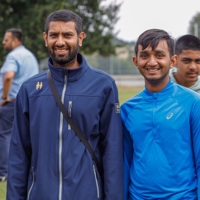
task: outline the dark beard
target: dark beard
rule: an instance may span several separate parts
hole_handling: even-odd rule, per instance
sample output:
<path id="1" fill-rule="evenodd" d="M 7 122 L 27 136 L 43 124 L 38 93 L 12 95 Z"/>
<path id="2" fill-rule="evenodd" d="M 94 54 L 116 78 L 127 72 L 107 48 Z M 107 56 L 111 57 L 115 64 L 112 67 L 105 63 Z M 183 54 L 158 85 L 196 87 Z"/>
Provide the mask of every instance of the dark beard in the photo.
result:
<path id="1" fill-rule="evenodd" d="M 72 62 L 72 61 L 76 59 L 78 52 L 79 48 L 77 43 L 77 45 L 76 48 L 72 51 L 71 52 L 71 47 L 68 46 L 67 48 L 69 49 L 69 52 L 67 57 L 63 56 L 59 56 L 58 58 L 54 52 L 54 48 L 57 46 L 54 46 L 52 47 L 53 51 L 52 53 L 51 51 L 48 46 L 48 50 L 53 61 L 53 62 L 58 64 L 59 65 L 65 65 Z"/>

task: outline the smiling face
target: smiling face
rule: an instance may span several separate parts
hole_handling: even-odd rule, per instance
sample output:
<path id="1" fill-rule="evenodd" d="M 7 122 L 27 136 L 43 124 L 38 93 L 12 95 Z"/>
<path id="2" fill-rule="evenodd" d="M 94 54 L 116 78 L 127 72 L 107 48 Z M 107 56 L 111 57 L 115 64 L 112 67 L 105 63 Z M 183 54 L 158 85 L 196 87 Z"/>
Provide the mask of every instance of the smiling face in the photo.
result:
<path id="1" fill-rule="evenodd" d="M 151 45 L 148 45 L 146 49 L 142 49 L 142 47 L 140 44 L 138 47 L 137 57 L 133 57 L 133 61 L 139 70 L 142 75 L 144 76 L 146 88 L 151 92 L 158 92 L 164 88 L 167 85 L 169 81 L 169 69 L 172 68 L 176 61 L 176 56 L 172 56 L 172 58 L 170 58 L 170 53 L 168 47 L 167 41 L 163 39 L 161 39 L 153 51 Z"/>
<path id="2" fill-rule="evenodd" d="M 183 50 L 178 56 L 177 63 L 175 67 L 177 68 L 177 72 L 174 75 L 175 78 L 178 83 L 186 87 L 190 87 L 195 84 L 198 78 L 198 76 L 200 73 L 200 51 L 198 50 Z"/>
<path id="3" fill-rule="evenodd" d="M 67 22 L 59 21 L 53 21 L 49 23 L 49 25 L 48 36 L 44 31 L 43 35 L 45 42 L 46 46 L 48 49 L 52 59 L 55 66 L 60 67 L 75 68 L 79 67 L 79 63 L 77 61 L 77 55 L 79 47 L 80 46 L 82 46 L 82 41 L 84 37 L 84 33 L 82 31 L 78 36 L 75 27 L 75 23 L 72 21 Z"/>

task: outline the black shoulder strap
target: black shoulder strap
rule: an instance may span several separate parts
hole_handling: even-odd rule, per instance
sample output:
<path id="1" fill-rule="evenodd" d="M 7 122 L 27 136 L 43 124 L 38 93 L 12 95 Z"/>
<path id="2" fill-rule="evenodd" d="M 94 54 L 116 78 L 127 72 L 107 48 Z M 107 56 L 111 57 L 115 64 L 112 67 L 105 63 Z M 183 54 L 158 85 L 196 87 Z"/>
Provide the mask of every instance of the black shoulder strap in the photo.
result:
<path id="1" fill-rule="evenodd" d="M 92 158 L 96 164 L 98 171 L 102 178 L 103 178 L 103 171 L 101 165 L 100 165 L 98 160 L 92 148 L 85 137 L 81 131 L 72 119 L 73 118 L 69 117 L 68 113 L 64 106 L 64 105 L 61 101 L 60 97 L 58 93 L 54 82 L 52 78 L 50 70 L 48 70 L 47 75 L 48 82 L 50 86 L 52 92 L 57 104 L 64 116 L 68 123 L 74 131 L 81 141 L 85 146 L 88 150 L 92 157 Z"/>

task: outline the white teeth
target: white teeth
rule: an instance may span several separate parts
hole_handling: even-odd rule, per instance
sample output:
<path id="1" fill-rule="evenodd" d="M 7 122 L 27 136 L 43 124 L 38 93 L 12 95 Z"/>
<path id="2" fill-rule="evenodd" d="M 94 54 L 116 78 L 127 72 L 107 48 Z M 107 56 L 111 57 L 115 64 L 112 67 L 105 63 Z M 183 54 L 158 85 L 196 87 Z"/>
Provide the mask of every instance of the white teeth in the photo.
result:
<path id="1" fill-rule="evenodd" d="M 66 50 L 56 50 L 59 52 L 64 52 Z"/>
<path id="2" fill-rule="evenodd" d="M 155 69 L 153 70 L 148 70 L 151 71 L 158 71 Z"/>
<path id="3" fill-rule="evenodd" d="M 149 71 L 154 72 L 160 70 L 158 69 L 147 69 L 147 71 Z"/>

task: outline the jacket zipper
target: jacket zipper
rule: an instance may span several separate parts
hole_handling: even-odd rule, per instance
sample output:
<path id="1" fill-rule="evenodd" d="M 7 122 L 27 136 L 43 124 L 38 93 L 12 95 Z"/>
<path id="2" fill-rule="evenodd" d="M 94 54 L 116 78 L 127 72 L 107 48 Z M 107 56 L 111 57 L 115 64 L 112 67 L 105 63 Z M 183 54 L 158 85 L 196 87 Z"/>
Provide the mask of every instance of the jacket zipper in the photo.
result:
<path id="1" fill-rule="evenodd" d="M 100 198 L 99 187 L 97 177 L 97 172 L 95 167 L 93 164 L 93 168 L 95 180 L 96 183 L 97 195 L 98 200 Z"/>
<path id="2" fill-rule="evenodd" d="M 32 175 L 32 183 L 28 193 L 27 200 L 29 200 L 30 196 L 30 194 L 34 185 L 34 168 L 33 166 L 31 171 Z"/>
<path id="3" fill-rule="evenodd" d="M 63 115 L 61 111 L 60 114 L 60 120 L 59 135 L 59 200 L 62 200 L 62 137 L 63 121 Z M 67 75 L 65 75 L 65 80 L 63 89 L 61 99 L 62 103 L 64 103 L 64 98 L 67 85 Z"/>
<path id="4" fill-rule="evenodd" d="M 71 117 L 72 109 L 72 101 L 69 101 L 68 107 L 68 111 L 69 117 Z M 68 126 L 68 130 L 71 130 L 71 127 L 69 123 Z"/>

